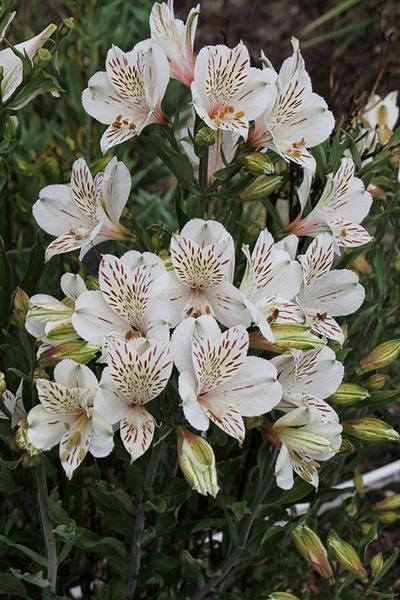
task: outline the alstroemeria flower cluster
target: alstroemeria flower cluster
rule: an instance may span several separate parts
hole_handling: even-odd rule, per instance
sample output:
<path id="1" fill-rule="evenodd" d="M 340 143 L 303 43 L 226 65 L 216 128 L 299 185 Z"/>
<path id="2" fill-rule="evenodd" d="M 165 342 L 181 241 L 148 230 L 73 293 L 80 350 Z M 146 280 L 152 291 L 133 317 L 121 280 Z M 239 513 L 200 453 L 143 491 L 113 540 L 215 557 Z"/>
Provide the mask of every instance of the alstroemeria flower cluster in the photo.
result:
<path id="1" fill-rule="evenodd" d="M 171 77 L 185 85 L 195 116 L 186 141 L 177 140 L 173 150 L 185 152 L 199 167 L 199 190 L 219 185 L 215 171 L 228 165 L 243 148 L 255 150 L 274 169 L 277 162 L 284 171 L 291 162 L 304 180 L 298 191 L 300 211 L 287 228 L 288 235 L 277 241 L 266 226 L 243 248 L 224 224 L 212 218 L 188 218 L 180 231 L 170 231 L 169 246 L 159 254 L 133 249 L 100 256 L 96 283 L 69 273 L 61 279 L 62 301 L 40 293 L 31 298 L 25 327 L 38 341 L 38 358 L 48 358 L 41 366 L 55 366 L 52 382 L 42 377 L 36 381 L 39 402 L 28 414 L 30 444 L 46 451 L 58 445 L 62 464 L 69 478 L 88 453 L 100 458 L 111 453 L 116 435 L 131 461 L 139 459 L 151 446 L 157 427 L 164 425 L 190 437 L 190 427 L 199 432 L 208 457 L 205 466 L 213 486 L 195 488 L 217 490 L 214 453 L 204 438 L 216 427 L 242 445 L 246 437 L 247 418 L 261 417 L 261 431 L 279 450 L 276 466 L 277 485 L 287 490 L 294 484 L 294 473 L 317 487 L 319 465 L 339 451 L 342 429 L 338 416 L 327 400 L 339 387 L 345 370 L 328 344 L 345 342 L 339 318 L 357 312 L 365 296 L 356 274 L 335 263 L 340 250 L 365 244 L 372 238 L 361 224 L 373 202 L 348 157 L 329 176 L 317 202 L 312 204 L 311 190 L 316 164 L 311 149 L 329 137 L 335 122 L 324 100 L 314 92 L 296 39 L 292 41 L 293 52 L 277 73 L 263 53 L 260 67 L 252 65 L 248 50 L 242 42 L 232 49 L 224 45 L 206 46 L 195 53 L 195 34 L 200 7 L 192 8 L 185 23 L 174 16 L 173 1 L 153 6 L 150 19 L 151 37 L 126 52 L 114 46 L 107 53 L 105 71 L 95 72 L 81 98 L 86 112 L 108 127 L 99 142 L 103 151 L 139 135 L 149 124 L 172 137 L 174 125 L 162 104 Z M 124 164 L 113 157 L 102 172 L 93 176 L 83 157 L 73 164 L 70 184 L 45 186 L 32 210 L 39 227 L 57 238 L 48 245 L 46 257 L 78 250 L 80 259 L 97 243 L 111 241 L 132 242 L 134 238 L 122 223 L 131 188 L 131 175 Z M 194 128 L 208 139 L 206 169 L 194 135 Z M 283 351 L 282 328 L 293 331 L 291 351 Z M 393 127 L 385 108 L 378 108 L 379 127 Z M 275 356 L 262 354 L 263 349 L 275 351 Z M 308 345 L 300 344 L 299 329 Z M 373 106 L 365 112 L 372 118 Z"/>

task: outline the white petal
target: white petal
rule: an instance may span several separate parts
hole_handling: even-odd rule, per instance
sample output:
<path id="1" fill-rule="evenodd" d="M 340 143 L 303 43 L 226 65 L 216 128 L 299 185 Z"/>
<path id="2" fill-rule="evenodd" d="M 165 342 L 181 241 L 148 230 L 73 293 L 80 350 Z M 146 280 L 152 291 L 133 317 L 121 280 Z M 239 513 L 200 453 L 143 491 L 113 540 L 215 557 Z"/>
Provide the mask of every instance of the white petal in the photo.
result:
<path id="1" fill-rule="evenodd" d="M 66 297 L 72 300 L 76 300 L 80 294 L 81 294 L 88 290 L 81 276 L 77 274 L 66 273 L 62 275 L 60 283 L 61 288 Z"/>
<path id="2" fill-rule="evenodd" d="M 84 225 L 88 225 L 79 209 L 73 202 L 70 186 L 64 185 L 51 185 L 45 187 L 40 191 L 39 198 L 33 206 L 32 210 L 34 218 L 40 227 L 49 234 L 58 236 L 64 234 L 70 230 L 81 226 L 83 221 Z"/>
<path id="3" fill-rule="evenodd" d="M 226 403 L 231 403 L 235 405 L 242 416 L 258 416 L 269 412 L 272 408 L 278 404 L 282 396 L 282 389 L 280 384 L 277 380 L 277 373 L 275 368 L 270 361 L 257 357 L 251 356 L 246 358 L 241 368 L 235 376 L 228 382 L 219 387 L 215 392 L 218 396 L 223 397 Z"/>
<path id="4" fill-rule="evenodd" d="M 60 443 L 59 453 L 61 462 L 68 479 L 71 479 L 74 471 L 81 463 L 84 459 L 90 447 L 93 433 L 92 428 L 91 419 L 84 415 L 76 420 L 69 431 L 65 433 Z"/>
<path id="5" fill-rule="evenodd" d="M 291 461 L 289 453 L 287 448 L 285 444 L 282 444 L 276 461 L 275 470 L 276 482 L 278 486 L 282 489 L 287 490 L 292 488 L 294 483 L 293 470 Z"/>
<path id="6" fill-rule="evenodd" d="M 129 406 L 128 399 L 121 395 L 116 388 L 110 375 L 108 367 L 103 370 L 99 387 L 94 400 L 94 409 L 98 412 L 105 418 L 107 422 L 113 425 L 119 422 L 127 413 Z"/>
<path id="7" fill-rule="evenodd" d="M 91 414 L 93 435 L 92 435 L 90 447 L 90 453 L 96 457 L 104 457 L 110 454 L 114 446 L 113 435 L 113 431 L 111 426 L 96 410 L 92 410 Z"/>
<path id="8" fill-rule="evenodd" d="M 44 450 L 49 450 L 59 443 L 67 428 L 71 426 L 74 421 L 73 417 L 51 413 L 46 410 L 43 406 L 37 405 L 30 410 L 27 417 L 29 426 L 28 431 L 28 441 L 35 447 Z"/>
<path id="9" fill-rule="evenodd" d="M 122 441 L 127 451 L 130 455 L 132 461 L 136 460 L 146 452 L 150 445 L 154 437 L 155 425 L 154 419 L 150 413 L 140 406 L 136 406 L 129 411 L 128 415 L 121 420 L 120 429 L 120 433 Z"/>
<path id="10" fill-rule="evenodd" d="M 114 332 L 123 332 L 130 328 L 129 323 L 118 315 L 109 307 L 100 291 L 89 291 L 80 295 L 75 304 L 75 311 L 72 317 L 72 322 L 75 329 L 80 337 L 93 344 L 102 345 L 105 337 Z"/>
<path id="11" fill-rule="evenodd" d="M 113 223 L 119 223 L 122 211 L 128 200 L 131 188 L 131 177 L 129 171 L 123 162 L 118 161 L 114 157 L 107 166 L 104 172 L 104 176 L 102 182 L 102 190 L 106 213 Z"/>

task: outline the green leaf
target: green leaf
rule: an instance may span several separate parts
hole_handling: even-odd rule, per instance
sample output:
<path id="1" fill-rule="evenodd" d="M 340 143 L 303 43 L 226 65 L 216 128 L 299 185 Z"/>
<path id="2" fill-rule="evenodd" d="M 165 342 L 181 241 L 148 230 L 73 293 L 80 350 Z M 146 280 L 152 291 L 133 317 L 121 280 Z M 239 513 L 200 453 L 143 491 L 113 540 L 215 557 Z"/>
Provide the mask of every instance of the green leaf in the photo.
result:
<path id="1" fill-rule="evenodd" d="M 17 92 L 7 103 L 7 108 L 11 108 L 13 110 L 19 110 L 37 96 L 43 93 L 61 92 L 64 91 L 55 77 L 41 69 L 35 69 L 29 79 L 22 84 Z"/>
<path id="2" fill-rule="evenodd" d="M 32 249 L 29 256 L 29 260 L 25 274 L 18 286 L 25 291 L 30 297 L 35 291 L 37 285 L 44 270 L 45 264 L 45 250 L 42 241 L 42 235 L 38 233 L 35 245 Z"/>
<path id="3" fill-rule="evenodd" d="M 195 185 L 193 167 L 188 157 L 185 153 L 178 151 L 165 143 L 161 136 L 151 133 L 141 137 L 141 139 L 149 148 L 155 152 L 162 161 L 175 176 L 178 181 L 185 190 L 190 191 L 194 189 Z"/>
<path id="4" fill-rule="evenodd" d="M 125 514 L 132 516 L 135 514 L 134 506 L 129 495 L 123 490 L 106 481 L 97 481 L 92 488 L 92 495 L 97 508 L 106 512 L 110 511 Z"/>
<path id="5" fill-rule="evenodd" d="M 144 546 L 155 537 L 156 533 L 156 530 L 152 527 L 148 527 L 143 530 L 140 535 L 138 541 L 140 546 L 142 547 Z"/>
<path id="6" fill-rule="evenodd" d="M 123 543 L 115 538 L 109 537 L 103 537 L 96 533 L 84 528 L 78 527 L 76 533 L 75 546 L 94 552 L 104 557 L 117 555 L 118 556 L 126 558 L 127 554 L 127 551 Z"/>
<path id="7" fill-rule="evenodd" d="M 12 279 L 12 270 L 5 251 L 4 242 L 0 236 L 0 330 L 7 324 L 9 317 L 11 305 L 11 299 L 13 286 Z"/>
<path id="8" fill-rule="evenodd" d="M 32 560 L 41 566 L 47 569 L 47 559 L 34 551 L 23 545 L 18 543 L 14 542 L 5 536 L 0 534 L 0 542 L 4 544 L 17 550 L 23 554 L 27 556 Z"/>
<path id="9" fill-rule="evenodd" d="M 249 513 L 250 511 L 246 501 L 239 501 L 232 503 L 229 507 L 229 508 L 232 512 L 236 521 L 240 521 L 246 513 Z"/>
<path id="10" fill-rule="evenodd" d="M 9 595 L 13 597 L 15 596 L 19 597 L 28 598 L 28 594 L 26 588 L 22 582 L 12 575 L 8 573 L 0 573 L 0 594 Z"/>
<path id="11" fill-rule="evenodd" d="M 343 2 L 335 3 L 333 7 L 321 15 L 316 19 L 307 25 L 301 32 L 302 36 L 307 34 L 319 27 L 323 24 L 329 22 L 334 18 L 358 4 L 362 0 L 341 0 Z"/>
<path id="12" fill-rule="evenodd" d="M 26 572 L 24 573 L 17 569 L 10 568 L 11 573 L 18 579 L 26 582 L 41 588 L 46 588 L 50 586 L 50 582 L 46 579 L 43 578 L 43 571 L 39 571 L 34 574 Z"/>
<path id="13" fill-rule="evenodd" d="M 294 503 L 308 496 L 311 492 L 315 491 L 312 485 L 308 483 L 301 479 L 297 479 L 293 487 L 289 490 L 284 492 L 280 495 L 279 499 L 275 504 L 289 504 Z"/>

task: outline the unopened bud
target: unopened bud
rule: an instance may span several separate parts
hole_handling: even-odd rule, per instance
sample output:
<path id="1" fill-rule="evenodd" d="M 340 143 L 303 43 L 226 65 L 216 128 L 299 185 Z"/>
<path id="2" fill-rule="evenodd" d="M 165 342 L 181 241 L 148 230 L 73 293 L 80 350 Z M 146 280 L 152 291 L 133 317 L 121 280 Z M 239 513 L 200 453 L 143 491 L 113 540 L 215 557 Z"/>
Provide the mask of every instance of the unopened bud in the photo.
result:
<path id="1" fill-rule="evenodd" d="M 192 488 L 201 494 L 216 496 L 219 490 L 216 471 L 215 456 L 212 448 L 206 440 L 199 436 L 192 433 L 185 428 L 180 427 L 177 432 L 177 452 L 179 465 L 186 480 Z"/>
<path id="2" fill-rule="evenodd" d="M 342 383 L 337 390 L 329 399 L 332 403 L 340 405 L 353 405 L 358 403 L 371 396 L 368 391 L 362 387 L 358 385 L 347 383 Z"/>
<path id="3" fill-rule="evenodd" d="M 378 502 L 374 505 L 374 508 L 378 510 L 395 510 L 400 509 L 400 494 L 393 494 L 389 496 Z"/>
<path id="4" fill-rule="evenodd" d="M 390 379 L 388 375 L 379 373 L 377 373 L 372 375 L 362 382 L 364 386 L 368 389 L 372 391 L 377 391 L 383 389 Z"/>
<path id="5" fill-rule="evenodd" d="M 363 536 L 367 536 L 370 532 L 373 524 L 366 522 L 360 524 L 360 528 L 363 535 Z"/>
<path id="6" fill-rule="evenodd" d="M 269 595 L 267 600 L 300 600 L 298 597 L 290 593 L 286 592 L 274 592 Z"/>
<path id="7" fill-rule="evenodd" d="M 400 339 L 392 339 L 394 340 L 389 340 L 379 345 L 365 358 L 360 362 L 355 374 L 360 375 L 373 370 L 383 368 L 389 365 L 397 359 L 400 353 Z"/>
<path id="8" fill-rule="evenodd" d="M 21 323 L 25 322 L 26 315 L 29 308 L 29 298 L 25 291 L 17 287 L 14 293 L 13 303 L 14 307 L 14 313 L 17 318 Z"/>
<path id="9" fill-rule="evenodd" d="M 384 563 L 382 552 L 380 552 L 375 555 L 372 558 L 370 562 L 371 572 L 373 578 L 378 578 L 382 570 Z"/>
<path id="10" fill-rule="evenodd" d="M 367 190 L 371 195 L 374 199 L 383 201 L 386 200 L 386 194 L 383 188 L 377 185 L 373 184 L 369 184 L 367 188 Z"/>
<path id="11" fill-rule="evenodd" d="M 392 511 L 383 511 L 377 513 L 377 518 L 380 523 L 387 524 L 391 524 L 396 522 L 400 519 L 400 515 L 398 512 Z"/>
<path id="12" fill-rule="evenodd" d="M 71 320 L 66 320 L 64 321 L 60 321 L 48 324 L 46 334 L 46 338 L 55 345 L 63 343 L 70 342 L 80 339 L 78 335 L 72 324 Z"/>
<path id="13" fill-rule="evenodd" d="M 353 480 L 354 486 L 356 490 L 356 491 L 359 496 L 363 496 L 364 492 L 364 482 L 363 477 L 359 470 L 354 471 Z"/>
<path id="14" fill-rule="evenodd" d="M 64 359 L 71 359 L 79 363 L 85 364 L 94 359 L 99 350 L 98 346 L 86 342 L 82 340 L 76 340 L 78 341 L 67 342 L 51 348 L 40 354 L 39 363 L 41 367 L 45 367 L 54 366 Z"/>
<path id="15" fill-rule="evenodd" d="M 96 291 L 100 289 L 98 277 L 93 276 L 89 276 L 86 280 L 86 283 L 88 290 L 92 290 Z"/>
<path id="16" fill-rule="evenodd" d="M 266 154 L 262 152 L 254 152 L 245 155 L 241 157 L 241 162 L 248 172 L 257 175 L 269 175 L 273 174 L 275 170 L 274 165 L 270 157 Z"/>
<path id="17" fill-rule="evenodd" d="M 344 438 L 342 438 L 342 442 L 339 451 L 341 453 L 345 453 L 350 454 L 354 452 L 355 452 L 355 447 L 348 439 Z"/>
<path id="18" fill-rule="evenodd" d="M 5 377 L 4 373 L 0 371 L 0 396 L 3 394 L 6 389 L 6 384 Z"/>
<path id="19" fill-rule="evenodd" d="M 34 59 L 35 64 L 41 67 L 45 66 L 51 61 L 52 57 L 51 52 L 46 48 L 40 48 L 37 52 Z"/>
<path id="20" fill-rule="evenodd" d="M 31 457 L 35 457 L 41 454 L 42 452 L 41 450 L 35 447 L 29 442 L 28 437 L 28 423 L 26 419 L 23 419 L 19 424 L 19 426 L 15 434 L 15 440 L 16 444 L 20 450 L 24 450 Z"/>
<path id="21" fill-rule="evenodd" d="M 334 530 L 330 530 L 327 540 L 328 548 L 342 567 L 356 575 L 362 582 L 366 583 L 368 580 L 367 572 L 362 563 L 355 549 L 347 542 L 340 538 Z"/>
<path id="22" fill-rule="evenodd" d="M 318 337 L 313 335 L 308 326 L 298 323 L 290 325 L 280 324 L 272 324 L 271 328 L 276 342 L 271 342 L 265 339 L 260 331 L 254 331 L 249 333 L 250 345 L 251 348 L 258 349 L 280 353 L 284 353 L 292 349 L 307 350 L 323 346 L 324 342 Z"/>
<path id="23" fill-rule="evenodd" d="M 260 176 L 245 189 L 239 196 L 242 202 L 246 202 L 264 199 L 270 195 L 274 191 L 278 188 L 282 180 L 282 176 L 271 175 L 269 176 Z"/>
<path id="24" fill-rule="evenodd" d="M 373 268 L 371 264 L 367 260 L 363 254 L 359 254 L 361 255 L 356 256 L 354 260 L 351 263 L 351 269 L 362 277 L 371 277 L 373 274 Z"/>
<path id="25" fill-rule="evenodd" d="M 62 22 L 59 26 L 59 30 L 58 30 L 60 37 L 64 37 L 73 29 L 74 25 L 74 21 L 73 17 L 67 17 L 69 18 L 64 18 Z"/>
<path id="26" fill-rule="evenodd" d="M 206 126 L 202 126 L 196 134 L 194 139 L 195 145 L 201 148 L 210 146 L 215 144 L 216 140 L 216 131 Z"/>
<path id="27" fill-rule="evenodd" d="M 399 441 L 400 437 L 399 433 L 386 423 L 373 417 L 362 417 L 364 418 L 354 419 L 343 422 L 343 428 L 344 432 L 360 440 L 370 442 L 393 441 Z"/>
<path id="28" fill-rule="evenodd" d="M 292 538 L 300 555 L 310 564 L 310 566 L 324 578 L 329 579 L 333 578 L 333 572 L 324 546 L 318 535 L 306 525 L 300 525 L 292 530 L 291 535 Z"/>

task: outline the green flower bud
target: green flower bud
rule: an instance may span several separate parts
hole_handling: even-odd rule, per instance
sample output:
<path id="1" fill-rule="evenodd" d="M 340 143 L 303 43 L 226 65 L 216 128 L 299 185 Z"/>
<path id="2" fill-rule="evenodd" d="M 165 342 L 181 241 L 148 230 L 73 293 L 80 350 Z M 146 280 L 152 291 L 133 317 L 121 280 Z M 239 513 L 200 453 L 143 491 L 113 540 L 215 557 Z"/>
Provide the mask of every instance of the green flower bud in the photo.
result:
<path id="1" fill-rule="evenodd" d="M 269 176 L 260 176 L 245 189 L 239 196 L 242 202 L 246 202 L 258 200 L 261 200 L 265 198 L 278 188 L 282 181 L 282 177 L 274 175 Z"/>
<path id="2" fill-rule="evenodd" d="M 364 493 L 364 482 L 363 477 L 359 470 L 358 469 L 354 472 L 353 479 L 354 486 L 358 495 L 362 497 Z"/>
<path id="3" fill-rule="evenodd" d="M 95 357 L 99 350 L 98 346 L 86 342 L 82 340 L 77 340 L 75 341 L 66 342 L 54 347 L 50 348 L 42 353 L 39 358 L 39 363 L 41 367 L 55 366 L 59 362 L 64 359 L 71 359 L 79 363 L 86 364 Z"/>
<path id="4" fill-rule="evenodd" d="M 395 510 L 400 509 L 400 494 L 393 494 L 389 496 L 378 502 L 374 505 L 375 509 L 380 510 Z"/>
<path id="5" fill-rule="evenodd" d="M 332 403 L 340 405 L 352 405 L 356 404 L 360 402 L 366 398 L 371 397 L 368 391 L 362 387 L 358 385 L 347 383 L 342 383 L 337 390 L 329 399 Z"/>
<path id="6" fill-rule="evenodd" d="M 306 525 L 300 525 L 291 531 L 291 536 L 299 553 L 310 565 L 310 566 L 324 578 L 329 579 L 333 579 L 333 572 L 324 546 L 318 535 Z"/>
<path id="7" fill-rule="evenodd" d="M 389 376 L 385 374 L 377 373 L 367 378 L 363 383 L 366 388 L 372 391 L 377 391 L 383 389 L 389 380 Z"/>
<path id="8" fill-rule="evenodd" d="M 399 433 L 386 423 L 373 417 L 362 417 L 364 418 L 354 419 L 343 422 L 343 428 L 344 432 L 360 440 L 370 442 L 393 441 L 399 441 L 400 437 Z"/>
<path id="9" fill-rule="evenodd" d="M 199 436 L 192 433 L 185 428 L 181 427 L 177 431 L 177 452 L 179 465 L 184 476 L 189 485 L 200 494 L 216 496 L 219 490 L 216 471 L 215 456 L 212 448 L 206 440 Z"/>
<path id="10" fill-rule="evenodd" d="M 71 320 L 68 320 L 49 323 L 46 335 L 47 339 L 56 345 L 63 343 L 79 340 L 79 336 L 73 326 Z"/>
<path id="11" fill-rule="evenodd" d="M 59 26 L 59 30 L 58 30 L 60 37 L 64 37 L 73 29 L 74 25 L 74 21 L 73 17 L 67 17 L 69 18 L 64 18 L 62 22 Z"/>
<path id="12" fill-rule="evenodd" d="M 397 359 L 400 353 L 400 339 L 392 339 L 394 340 L 389 340 L 379 345 L 365 358 L 360 362 L 358 367 L 355 374 L 360 375 L 376 369 L 380 369 L 389 365 Z"/>
<path id="13" fill-rule="evenodd" d="M 272 161 L 268 155 L 262 152 L 252 152 L 254 153 L 247 154 L 241 157 L 241 162 L 248 172 L 257 175 L 269 175 L 273 174 L 275 170 L 274 165 Z"/>
<path id="14" fill-rule="evenodd" d="M 216 136 L 217 132 L 214 130 L 206 126 L 202 126 L 196 134 L 194 139 L 195 145 L 201 148 L 210 146 L 216 144 Z"/>
<path id="15" fill-rule="evenodd" d="M 400 520 L 400 514 L 396 512 L 392 511 L 381 511 L 383 512 L 378 512 L 377 517 L 378 521 L 381 523 L 386 524 L 390 524 L 394 523 L 399 520 Z"/>
<path id="16" fill-rule="evenodd" d="M 280 353 L 284 353 L 292 349 L 307 350 L 323 346 L 324 342 L 319 338 L 313 335 L 308 326 L 297 323 L 292 325 L 278 324 L 272 324 L 271 328 L 275 338 L 275 342 L 271 342 L 265 339 L 260 331 L 254 331 L 249 334 L 251 348 L 260 349 Z"/>
<path id="17" fill-rule="evenodd" d="M 347 542 L 340 538 L 334 530 L 330 530 L 327 540 L 328 547 L 335 558 L 343 568 L 351 572 L 359 578 L 362 582 L 366 583 L 368 580 L 367 572 L 362 563 L 355 549 Z"/>
<path id="18" fill-rule="evenodd" d="M 40 48 L 37 52 L 34 59 L 34 63 L 39 66 L 42 67 L 46 66 L 51 60 L 52 58 L 51 52 L 46 48 Z"/>
<path id="19" fill-rule="evenodd" d="M 355 451 L 355 447 L 348 439 L 342 438 L 342 442 L 339 451 L 341 453 L 347 453 L 349 454 L 354 452 Z"/>
<path id="20" fill-rule="evenodd" d="M 382 552 L 380 552 L 375 555 L 372 558 L 370 562 L 371 570 L 372 577 L 375 578 L 379 577 L 380 573 L 381 573 L 384 562 Z"/>

